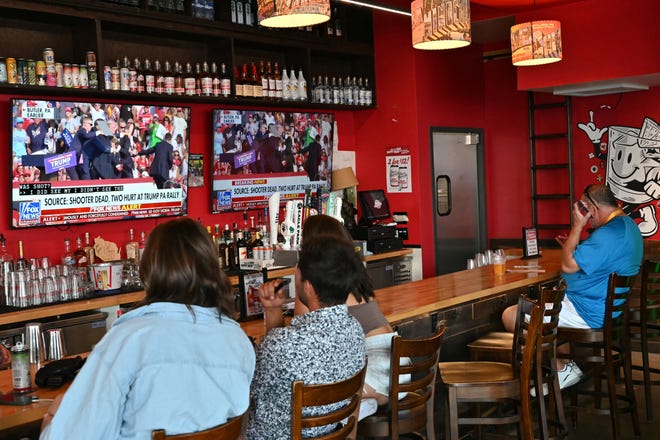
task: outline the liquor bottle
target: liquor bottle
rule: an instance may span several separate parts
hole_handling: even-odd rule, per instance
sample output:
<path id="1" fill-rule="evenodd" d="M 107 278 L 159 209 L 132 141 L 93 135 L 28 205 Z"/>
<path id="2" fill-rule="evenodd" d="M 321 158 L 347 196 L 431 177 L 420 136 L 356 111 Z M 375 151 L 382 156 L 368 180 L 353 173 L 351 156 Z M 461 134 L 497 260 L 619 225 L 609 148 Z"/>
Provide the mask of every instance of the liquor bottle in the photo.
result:
<path id="1" fill-rule="evenodd" d="M 96 263 L 100 261 L 100 259 L 96 257 L 95 250 L 93 246 L 90 241 L 90 236 L 89 232 L 85 232 L 84 236 L 85 238 L 85 243 L 83 249 L 85 253 L 87 258 L 88 264 Z"/>
<path id="2" fill-rule="evenodd" d="M 145 93 L 155 93 L 155 77 L 154 73 L 151 69 L 151 65 L 150 61 L 147 57 L 145 60 L 144 74 L 145 88 Z"/>
<path id="3" fill-rule="evenodd" d="M 311 102 L 314 103 L 318 102 L 317 99 L 317 88 L 316 77 L 314 76 L 312 76 L 311 93 Z"/>
<path id="4" fill-rule="evenodd" d="M 268 100 L 275 100 L 277 93 L 275 79 L 272 69 L 271 61 L 268 61 L 266 65 L 266 73 L 268 80 Z"/>
<path id="5" fill-rule="evenodd" d="M 300 99 L 299 92 L 299 86 L 297 78 L 295 74 L 294 68 L 291 68 L 289 76 L 290 89 L 291 93 L 291 100 L 293 101 L 297 101 Z"/>
<path id="6" fill-rule="evenodd" d="M 278 62 L 275 62 L 274 70 L 275 88 L 276 92 L 275 95 L 275 99 L 279 101 L 283 100 L 283 90 L 282 77 L 280 73 Z"/>
<path id="7" fill-rule="evenodd" d="M 237 19 L 236 23 L 239 24 L 245 24 L 244 15 L 244 4 L 242 0 L 237 0 L 236 3 L 236 19 Z"/>
<path id="8" fill-rule="evenodd" d="M 129 240 L 125 246 L 126 254 L 126 258 L 134 261 L 138 261 L 139 255 L 139 244 L 135 241 L 133 228 L 129 228 Z"/>
<path id="9" fill-rule="evenodd" d="M 241 262 L 246 259 L 247 259 L 248 253 L 247 243 L 244 237 L 244 232 L 239 230 L 237 236 L 236 242 L 236 246 L 238 254 L 238 266 L 240 269 Z"/>
<path id="10" fill-rule="evenodd" d="M 331 99 L 331 103 L 334 104 L 340 104 L 339 92 L 339 88 L 336 82 L 336 78 L 332 76 L 331 89 L 332 96 Z"/>
<path id="11" fill-rule="evenodd" d="M 229 262 L 228 266 L 230 270 L 235 270 L 239 268 L 238 261 L 238 252 L 236 244 L 234 232 L 230 230 L 229 234 L 229 238 L 227 240 L 228 252 L 227 250 L 228 258 L 228 262 Z"/>
<path id="12" fill-rule="evenodd" d="M 354 105 L 360 105 L 359 93 L 359 89 L 356 77 L 354 76 L 353 75 L 352 83 L 353 97 L 353 101 Z"/>
<path id="13" fill-rule="evenodd" d="M 366 105 L 366 89 L 364 88 L 362 76 L 358 79 L 359 99 L 359 105 L 362 106 Z"/>
<path id="14" fill-rule="evenodd" d="M 334 14 L 331 19 L 326 22 L 325 27 L 326 32 L 325 33 L 327 36 L 332 37 L 335 35 L 334 20 Z"/>
<path id="15" fill-rule="evenodd" d="M 183 76 L 182 67 L 179 62 L 175 62 L 174 88 L 175 94 L 181 96 L 185 94 L 184 80 Z"/>
<path id="16" fill-rule="evenodd" d="M 323 91 L 324 103 L 328 104 L 332 104 L 333 102 L 333 94 L 332 89 L 330 86 L 328 76 L 325 76 L 324 79 L 323 87 Z"/>
<path id="17" fill-rule="evenodd" d="M 226 70 L 225 62 L 221 64 L 220 85 L 220 93 L 225 97 L 229 97 L 231 94 L 231 80 L 228 73 Z"/>
<path id="18" fill-rule="evenodd" d="M 249 78 L 247 64 L 243 64 L 241 74 L 241 82 L 243 85 L 243 96 L 248 97 L 253 97 L 253 85 Z"/>
<path id="19" fill-rule="evenodd" d="M 243 88 L 243 84 L 241 80 L 241 78 L 239 74 L 238 66 L 234 66 L 234 77 L 235 91 L 235 95 L 236 97 L 240 97 L 244 96 Z"/>
<path id="20" fill-rule="evenodd" d="M 146 234 L 143 230 L 140 233 L 140 240 L 138 246 L 138 257 L 141 261 L 143 255 L 146 244 Z"/>
<path id="21" fill-rule="evenodd" d="M 164 93 L 168 95 L 174 95 L 174 73 L 172 70 L 170 62 L 167 59 L 165 62 L 164 85 Z"/>
<path id="22" fill-rule="evenodd" d="M 341 77 L 337 77 L 337 83 L 339 100 L 339 104 L 345 104 L 345 99 L 344 88 Z"/>
<path id="23" fill-rule="evenodd" d="M 269 79 L 266 73 L 266 70 L 265 65 L 263 60 L 261 60 L 259 64 L 259 72 L 261 80 L 262 99 L 267 100 L 269 97 Z"/>
<path id="24" fill-rule="evenodd" d="M 22 241 L 18 241 L 18 259 L 16 260 L 14 269 L 17 271 L 28 269 L 30 265 L 29 264 L 28 260 L 24 258 L 23 242 Z"/>
<path id="25" fill-rule="evenodd" d="M 286 67 L 283 68 L 281 83 L 282 81 L 282 99 L 285 101 L 289 101 L 292 99 L 291 90 L 291 85 L 287 71 Z"/>
<path id="26" fill-rule="evenodd" d="M 323 81 L 321 75 L 318 76 L 316 91 L 316 102 L 319 103 L 325 103 L 325 95 L 323 85 Z"/>
<path id="27" fill-rule="evenodd" d="M 137 91 L 137 65 L 139 65 L 139 61 L 136 57 L 133 63 L 134 64 L 129 65 L 129 91 L 136 93 Z"/>
<path id="28" fill-rule="evenodd" d="M 120 90 L 125 91 L 130 91 L 130 71 L 129 66 L 130 64 L 127 56 L 124 56 L 122 65 L 120 69 Z"/>
<path id="29" fill-rule="evenodd" d="M 244 9 L 245 20 L 245 24 L 249 26 L 254 26 L 255 21 L 252 7 L 251 0 L 245 0 Z"/>
<path id="30" fill-rule="evenodd" d="M 13 258 L 11 254 L 9 253 L 7 248 L 6 239 L 3 234 L 0 234 L 0 262 L 13 262 Z"/>
<path id="31" fill-rule="evenodd" d="M 206 96 L 208 97 L 213 95 L 213 80 L 209 70 L 208 62 L 204 61 L 202 65 L 201 84 L 201 92 L 202 96 Z"/>
<path id="32" fill-rule="evenodd" d="M 308 99 L 307 83 L 303 75 L 302 68 L 299 70 L 298 79 L 298 90 L 299 100 L 305 101 L 309 100 Z"/>
<path id="33" fill-rule="evenodd" d="M 75 266 L 75 258 L 70 248 L 70 241 L 67 237 L 64 241 L 64 252 L 62 256 L 62 265 L 71 267 Z"/>
<path id="34" fill-rule="evenodd" d="M 233 23 L 237 23 L 237 0 L 231 0 L 230 5 L 231 3 L 231 22 Z"/>
<path id="35" fill-rule="evenodd" d="M 73 253 L 74 261 L 74 265 L 77 267 L 86 267 L 90 263 L 88 259 L 82 244 L 82 240 L 79 236 L 76 239 L 76 248 Z"/>
<path id="36" fill-rule="evenodd" d="M 145 77 L 144 72 L 141 67 L 141 64 L 138 58 L 135 58 L 134 62 L 136 73 L 136 89 L 137 93 L 144 93 L 145 91 Z"/>
<path id="37" fill-rule="evenodd" d="M 263 98 L 263 93 L 261 77 L 260 78 L 256 65 L 252 61 L 251 66 L 252 75 L 251 73 L 251 79 L 253 86 L 253 97 L 261 99 Z"/>
<path id="38" fill-rule="evenodd" d="M 365 105 L 367 106 L 371 106 L 373 102 L 373 92 L 371 88 L 369 86 L 369 82 L 368 78 L 365 78 Z"/>
<path id="39" fill-rule="evenodd" d="M 155 80 L 155 94 L 163 94 L 165 86 L 165 78 L 163 73 L 161 70 L 161 65 L 159 61 L 160 60 L 156 60 L 154 64 L 154 68 L 155 70 L 154 74 Z"/>
<path id="40" fill-rule="evenodd" d="M 195 77 L 193 72 L 191 63 L 187 62 L 186 67 L 185 73 L 183 77 L 183 81 L 184 85 L 185 95 L 190 96 L 195 96 Z"/>
<path id="41" fill-rule="evenodd" d="M 212 89 L 212 96 L 213 96 L 217 97 L 221 95 L 221 79 L 218 73 L 217 68 L 217 64 L 214 62 L 212 62 L 211 67 Z"/>
<path id="42" fill-rule="evenodd" d="M 345 77 L 344 88 L 344 100 L 346 105 L 354 105 L 352 88 L 351 85 L 351 81 L 350 76 Z"/>

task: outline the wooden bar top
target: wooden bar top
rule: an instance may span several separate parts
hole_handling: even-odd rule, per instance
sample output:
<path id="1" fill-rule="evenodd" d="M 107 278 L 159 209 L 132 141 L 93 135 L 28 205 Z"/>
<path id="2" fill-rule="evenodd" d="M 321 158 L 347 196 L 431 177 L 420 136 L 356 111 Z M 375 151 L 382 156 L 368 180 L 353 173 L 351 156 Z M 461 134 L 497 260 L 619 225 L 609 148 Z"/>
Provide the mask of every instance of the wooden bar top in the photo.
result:
<path id="1" fill-rule="evenodd" d="M 484 267 L 449 274 L 376 290 L 376 299 L 386 318 L 392 323 L 404 321 L 420 315 L 490 297 L 518 288 L 551 280 L 560 275 L 560 259 L 561 255 L 559 250 L 546 250 L 540 259 L 520 260 L 514 259 L 507 261 L 507 268 L 512 269 L 514 265 L 540 265 L 546 272 L 508 273 L 502 276 L 495 276 L 492 265 Z M 8 406 L 0 405 L 0 431 L 40 420 L 50 404 L 50 399 L 67 389 L 66 386 L 56 390 L 38 389 L 35 394 L 41 398 L 39 402 L 23 406 Z M 249 336 L 259 339 L 264 333 L 264 325 L 262 319 L 240 323 L 242 327 Z M 4 394 L 12 390 L 11 370 L 0 371 L 0 389 Z M 126 302 L 138 301 L 143 293 L 136 292 L 131 294 L 125 294 Z M 29 311 L 22 311 L 23 317 Z"/>

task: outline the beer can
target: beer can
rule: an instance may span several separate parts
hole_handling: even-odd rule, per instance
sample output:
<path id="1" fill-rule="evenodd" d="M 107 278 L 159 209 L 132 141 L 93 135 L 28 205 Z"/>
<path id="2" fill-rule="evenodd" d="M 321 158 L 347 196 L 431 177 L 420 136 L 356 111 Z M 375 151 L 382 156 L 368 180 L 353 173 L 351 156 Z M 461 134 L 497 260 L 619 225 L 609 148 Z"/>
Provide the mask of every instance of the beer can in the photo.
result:
<path id="1" fill-rule="evenodd" d="M 63 86 L 66 88 L 71 88 L 73 87 L 73 83 L 72 68 L 70 64 L 66 63 L 63 66 Z"/>
<path id="2" fill-rule="evenodd" d="M 80 88 L 86 89 L 89 88 L 88 75 L 88 69 L 86 65 L 80 65 L 79 68 L 79 80 Z"/>
<path id="3" fill-rule="evenodd" d="M 11 348 L 11 363 L 13 387 L 13 391 L 16 393 L 26 393 L 31 391 L 30 369 L 29 356 L 29 348 L 21 342 L 17 342 L 15 346 Z"/>
<path id="4" fill-rule="evenodd" d="M 7 66 L 6 61 L 4 57 L 0 57 L 0 84 L 3 84 L 7 83 Z"/>
<path id="5" fill-rule="evenodd" d="M 104 75 L 104 89 L 107 90 L 112 90 L 112 80 L 111 67 L 106 65 L 105 65 L 103 69 Z"/>
<path id="6" fill-rule="evenodd" d="M 8 84 L 18 84 L 18 79 L 17 62 L 15 58 L 6 58 L 7 74 L 7 80 Z"/>
<path id="7" fill-rule="evenodd" d="M 36 64 L 35 60 L 29 59 L 27 61 L 28 83 L 30 85 L 36 85 L 37 83 L 36 68 Z"/>
<path id="8" fill-rule="evenodd" d="M 35 72 L 37 80 L 38 85 L 46 85 L 46 65 L 44 61 L 38 60 L 35 65 Z"/>
<path id="9" fill-rule="evenodd" d="M 49 86 L 53 87 L 57 86 L 57 73 L 56 66 L 46 66 L 46 85 Z"/>
<path id="10" fill-rule="evenodd" d="M 43 56 L 43 59 L 47 67 L 48 66 L 52 66 L 55 64 L 54 59 L 54 52 L 52 48 L 44 48 L 42 52 Z"/>
<path id="11" fill-rule="evenodd" d="M 17 69 L 18 83 L 24 85 L 28 83 L 27 61 L 26 60 L 22 58 L 18 58 L 16 62 Z"/>
<path id="12" fill-rule="evenodd" d="M 71 67 L 71 76 L 72 80 L 71 83 L 73 88 L 79 88 L 81 87 L 79 74 L 80 73 L 79 66 L 78 64 L 72 64 Z"/>
<path id="13" fill-rule="evenodd" d="M 120 71 L 119 67 L 116 67 L 116 66 L 111 68 L 111 90 L 120 90 L 121 88 L 121 78 Z"/>
<path id="14" fill-rule="evenodd" d="M 56 77 L 56 86 L 59 87 L 64 87 L 64 71 L 63 64 L 61 63 L 56 63 L 55 65 Z"/>

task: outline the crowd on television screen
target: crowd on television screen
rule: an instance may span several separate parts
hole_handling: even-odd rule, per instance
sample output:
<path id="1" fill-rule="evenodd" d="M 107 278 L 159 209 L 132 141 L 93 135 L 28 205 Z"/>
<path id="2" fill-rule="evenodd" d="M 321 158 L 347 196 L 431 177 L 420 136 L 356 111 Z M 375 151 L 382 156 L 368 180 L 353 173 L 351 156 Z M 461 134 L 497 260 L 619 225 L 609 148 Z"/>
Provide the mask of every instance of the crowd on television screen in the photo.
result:
<path id="1" fill-rule="evenodd" d="M 333 128 L 331 116 L 327 114 L 317 114 L 270 112 L 242 112 L 241 124 L 225 123 L 222 111 L 216 111 L 214 123 L 214 175 L 269 173 L 288 173 L 305 172 L 311 181 L 329 180 Z M 237 162 L 234 157 L 243 153 L 248 158 Z"/>
<path id="2" fill-rule="evenodd" d="M 22 102 L 17 100 L 12 111 L 13 130 L 12 135 L 12 180 L 20 182 L 31 182 L 47 180 L 89 180 L 119 178 L 131 179 L 135 178 L 152 177 L 158 187 L 185 185 L 187 178 L 190 108 L 101 103 L 49 101 L 45 102 L 53 119 L 23 116 Z M 75 151 L 71 160 L 75 164 L 47 175 L 42 162 L 29 156 L 62 154 Z"/>

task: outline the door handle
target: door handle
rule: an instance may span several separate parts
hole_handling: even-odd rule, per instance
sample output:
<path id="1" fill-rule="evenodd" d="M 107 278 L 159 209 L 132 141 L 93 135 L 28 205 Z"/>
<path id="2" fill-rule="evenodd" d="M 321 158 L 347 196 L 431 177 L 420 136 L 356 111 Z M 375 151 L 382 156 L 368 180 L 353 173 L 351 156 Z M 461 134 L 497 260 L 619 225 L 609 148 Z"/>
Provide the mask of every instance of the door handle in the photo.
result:
<path id="1" fill-rule="evenodd" d="M 447 216 L 451 213 L 452 207 L 451 184 L 451 178 L 447 175 L 439 175 L 436 179 L 436 211 L 439 216 Z"/>

